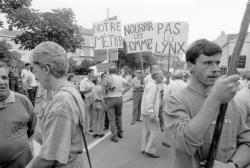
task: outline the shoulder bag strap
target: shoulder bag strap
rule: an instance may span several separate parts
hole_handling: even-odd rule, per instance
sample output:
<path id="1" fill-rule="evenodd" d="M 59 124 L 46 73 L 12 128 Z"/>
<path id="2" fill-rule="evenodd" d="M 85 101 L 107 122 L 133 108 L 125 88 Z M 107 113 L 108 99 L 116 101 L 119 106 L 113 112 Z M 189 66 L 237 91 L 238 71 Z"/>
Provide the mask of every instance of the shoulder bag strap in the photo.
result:
<path id="1" fill-rule="evenodd" d="M 80 114 L 80 119 L 79 123 L 80 127 L 83 137 L 84 145 L 85 149 L 89 164 L 89 167 L 92 168 L 91 160 L 90 157 L 88 148 L 86 139 L 84 131 L 83 117 L 81 111 Z M 81 109 L 76 97 L 71 92 L 67 90 L 62 90 L 60 91 L 64 91 L 71 94 L 71 95 L 74 99 L 79 109 L 80 112 L 81 110 Z"/>

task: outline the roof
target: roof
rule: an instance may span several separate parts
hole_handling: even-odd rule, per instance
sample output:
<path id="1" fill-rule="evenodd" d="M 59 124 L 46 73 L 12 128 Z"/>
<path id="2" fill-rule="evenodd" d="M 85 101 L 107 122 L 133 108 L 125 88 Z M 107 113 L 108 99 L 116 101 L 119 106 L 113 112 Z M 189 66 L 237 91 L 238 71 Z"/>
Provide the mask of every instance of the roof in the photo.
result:
<path id="1" fill-rule="evenodd" d="M 17 35 L 21 35 L 22 33 L 22 31 L 14 30 L 13 30 L 4 29 L 0 30 L 0 36 L 2 36 L 13 37 L 13 38 L 17 36 Z"/>

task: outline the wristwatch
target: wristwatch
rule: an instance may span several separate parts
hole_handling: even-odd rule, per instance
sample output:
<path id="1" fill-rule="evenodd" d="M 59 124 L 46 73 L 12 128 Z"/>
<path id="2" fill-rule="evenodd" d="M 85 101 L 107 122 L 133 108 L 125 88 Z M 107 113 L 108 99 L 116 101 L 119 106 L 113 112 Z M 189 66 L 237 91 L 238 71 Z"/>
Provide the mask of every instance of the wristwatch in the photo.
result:
<path id="1" fill-rule="evenodd" d="M 228 162 L 229 163 L 230 163 L 234 164 L 235 168 L 239 168 L 239 165 L 237 163 L 230 159 Z"/>

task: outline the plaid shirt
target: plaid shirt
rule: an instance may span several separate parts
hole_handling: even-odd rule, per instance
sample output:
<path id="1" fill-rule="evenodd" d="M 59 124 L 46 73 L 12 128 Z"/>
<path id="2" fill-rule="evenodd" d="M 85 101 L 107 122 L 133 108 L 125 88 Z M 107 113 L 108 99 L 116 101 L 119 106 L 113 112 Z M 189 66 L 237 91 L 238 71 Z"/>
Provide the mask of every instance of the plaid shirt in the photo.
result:
<path id="1" fill-rule="evenodd" d="M 187 168 L 185 167 L 193 168 L 200 167 L 199 162 L 207 159 L 209 150 L 211 143 L 216 122 L 216 117 L 204 135 L 202 139 L 198 139 L 197 137 L 192 137 L 190 132 L 188 132 L 188 129 L 184 129 L 186 124 L 199 112 L 203 104 L 206 99 L 206 96 L 202 94 L 188 86 L 181 91 L 177 94 L 170 97 L 167 101 L 164 106 L 164 113 L 168 124 L 168 127 L 172 132 L 175 144 L 176 154 L 176 168 Z M 227 112 L 225 118 L 224 125 L 219 145 L 218 151 L 216 156 L 216 160 L 226 162 L 231 158 L 237 149 L 237 146 L 244 143 L 250 145 L 250 130 L 246 125 L 240 112 L 234 101 L 231 101 L 228 106 Z"/>

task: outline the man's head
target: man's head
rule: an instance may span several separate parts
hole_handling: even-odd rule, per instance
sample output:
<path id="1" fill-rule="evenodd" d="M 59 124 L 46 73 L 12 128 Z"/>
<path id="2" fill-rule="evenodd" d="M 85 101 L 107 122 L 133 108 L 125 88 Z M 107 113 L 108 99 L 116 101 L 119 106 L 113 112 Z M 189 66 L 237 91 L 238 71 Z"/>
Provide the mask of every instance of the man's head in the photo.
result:
<path id="1" fill-rule="evenodd" d="M 9 78 L 8 76 L 9 70 L 7 66 L 4 62 L 0 62 L 0 101 L 1 101 L 7 98 L 9 94 L 10 89 L 9 88 Z"/>
<path id="2" fill-rule="evenodd" d="M 152 79 L 158 84 L 162 83 L 163 81 L 163 72 L 161 71 L 154 71 L 151 75 Z"/>
<path id="3" fill-rule="evenodd" d="M 116 74 L 117 73 L 117 69 L 116 66 L 112 65 L 109 67 L 109 73 L 112 74 Z"/>
<path id="4" fill-rule="evenodd" d="M 160 70 L 159 66 L 157 65 L 152 65 L 150 71 L 151 74 L 155 72 Z"/>
<path id="5" fill-rule="evenodd" d="M 184 75 L 184 71 L 179 69 L 175 70 L 173 73 L 173 77 L 174 79 L 178 79 L 183 80 Z"/>
<path id="6" fill-rule="evenodd" d="M 87 68 L 87 73 L 88 79 L 92 80 L 92 79 L 94 76 L 94 70 L 90 68 L 88 70 Z"/>
<path id="7" fill-rule="evenodd" d="M 35 47 L 31 54 L 31 62 L 33 65 L 34 69 L 34 73 L 39 82 L 42 84 L 45 89 L 50 89 L 51 85 L 51 79 L 57 79 L 62 78 L 66 74 L 67 68 L 67 54 L 65 50 L 58 44 L 54 42 L 48 41 L 42 43 Z"/>
<path id="8" fill-rule="evenodd" d="M 30 69 L 30 65 L 32 64 L 29 63 L 25 63 L 25 69 L 29 70 Z"/>
<path id="9" fill-rule="evenodd" d="M 205 39 L 195 41 L 193 44 L 191 44 L 186 53 L 186 58 L 188 70 L 192 73 L 192 78 L 205 87 L 209 87 L 212 86 L 220 75 L 220 70 L 219 66 L 222 52 L 222 50 L 218 45 L 213 42 L 209 41 Z"/>
<path id="10" fill-rule="evenodd" d="M 138 78 L 142 77 L 142 71 L 141 70 L 137 70 L 135 73 L 135 76 Z"/>

